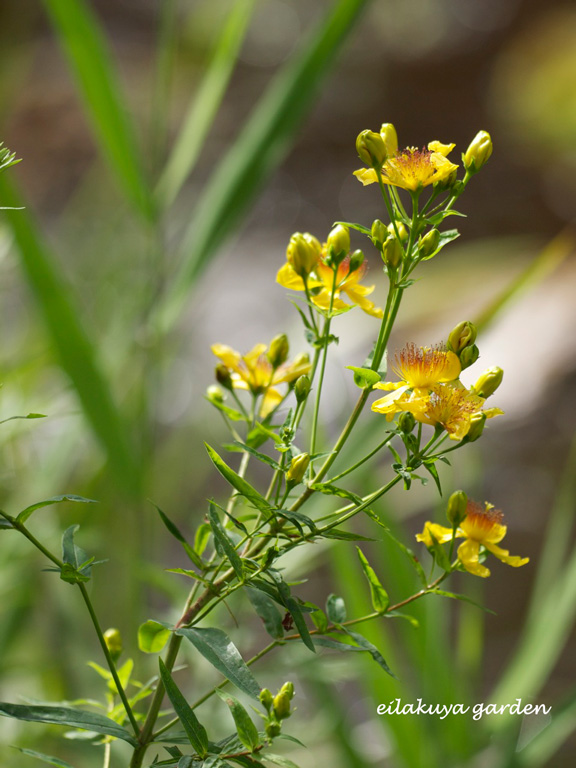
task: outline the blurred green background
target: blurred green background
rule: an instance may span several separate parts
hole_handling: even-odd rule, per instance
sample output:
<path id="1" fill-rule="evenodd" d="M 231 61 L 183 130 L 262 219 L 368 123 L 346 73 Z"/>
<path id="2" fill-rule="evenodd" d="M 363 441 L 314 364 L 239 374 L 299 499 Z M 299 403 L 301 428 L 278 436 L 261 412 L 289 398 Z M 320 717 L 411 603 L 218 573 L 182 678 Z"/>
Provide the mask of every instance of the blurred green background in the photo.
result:
<path id="1" fill-rule="evenodd" d="M 204 438 L 216 445 L 227 436 L 203 397 L 215 364 L 208 348 L 216 340 L 244 351 L 282 331 L 290 331 L 294 353 L 306 347 L 291 306 L 274 280 L 292 231 L 309 231 L 324 239 L 334 220 L 369 222 L 383 214 L 377 192 L 356 182 L 354 139 L 359 131 L 393 121 L 403 146 L 455 141 L 459 153 L 481 128 L 494 136 L 494 156 L 460 202 L 462 239 L 423 269 L 401 312 L 391 349 L 410 341 L 435 344 L 461 319 L 486 318 L 476 369 L 500 364 L 507 372 L 496 403 L 507 412 L 444 475 L 446 488 L 464 486 L 471 496 L 490 500 L 506 512 L 510 550 L 533 559 L 519 572 L 495 566 L 488 582 L 465 578 L 456 586 L 496 611 L 496 616 L 431 598 L 414 609 L 422 628 L 371 625 L 365 629 L 401 679 L 396 683 L 366 662 L 328 654 L 319 665 L 302 649 L 287 649 L 259 668 L 257 678 L 270 687 L 296 676 L 299 710 L 289 725 L 311 748 L 290 754 L 304 768 L 327 760 L 336 768 L 380 766 L 572 766 L 576 742 L 571 735 L 576 707 L 572 627 L 576 608 L 576 560 L 572 553 L 576 365 L 574 263 L 570 230 L 576 207 L 576 10 L 571 2 L 522 0 L 342 0 L 338 3 L 300 0 L 122 0 L 23 0 L 0 3 L 0 137 L 24 161 L 1 180 L 0 204 L 27 206 L 0 218 L 0 309 L 3 329 L 1 417 L 36 411 L 49 415 L 44 421 L 3 424 L 0 503 L 9 512 L 64 491 L 99 499 L 99 507 L 46 509 L 35 527 L 56 548 L 60 529 L 80 521 L 84 547 L 111 560 L 97 572 L 92 591 L 104 624 L 121 628 L 129 652 L 137 655 L 135 626 L 147 618 L 173 619 L 187 585 L 161 569 L 185 565 L 146 499 L 152 499 L 189 531 L 200 521 L 208 495 L 222 493 L 202 448 Z M 0 698 L 42 700 L 97 695 L 98 681 L 84 661 L 100 658 L 75 593 L 48 573 L 26 543 L 3 531 L 0 541 Z M 374 708 L 400 695 L 405 701 L 529 701 L 553 705 L 554 720 L 378 718 Z M 354 311 L 336 324 L 341 341 L 329 368 L 325 437 L 332 436 L 354 399 L 343 365 L 360 365 L 375 333 L 372 320 Z M 300 592 L 321 604 L 330 590 L 345 594 L 350 614 L 364 610 L 365 589 L 350 546 L 315 551 L 315 576 Z M 431 488 L 395 493 L 380 512 L 408 543 L 439 503 Z M 50 751 L 77 765 L 100 765 L 99 751 L 53 740 L 53 732 L 1 721 L 0 741 Z M 414 590 L 413 577 L 386 542 L 368 548 L 395 599 Z M 267 642 L 248 612 L 234 633 L 249 656 Z M 22 767 L 35 762 L 3 747 L 3 765 Z M 372 488 L 386 470 L 384 458 L 357 485 Z M 359 430 L 358 445 L 380 428 L 367 415 Z M 295 559 L 290 570 L 300 577 L 309 565 Z M 374 251 L 371 278 L 382 284 Z M 152 669 L 144 658 L 142 678 Z"/>

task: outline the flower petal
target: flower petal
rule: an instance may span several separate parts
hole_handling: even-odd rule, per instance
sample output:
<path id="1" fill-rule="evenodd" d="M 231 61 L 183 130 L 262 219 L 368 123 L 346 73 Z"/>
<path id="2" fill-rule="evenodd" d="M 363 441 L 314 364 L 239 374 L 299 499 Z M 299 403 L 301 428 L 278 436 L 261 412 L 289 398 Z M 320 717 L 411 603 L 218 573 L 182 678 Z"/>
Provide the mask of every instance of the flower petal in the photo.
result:
<path id="1" fill-rule="evenodd" d="M 434 546 L 432 536 L 440 544 L 451 541 L 453 532 L 452 529 L 430 522 L 426 522 L 422 533 L 416 535 L 416 539 L 424 543 L 428 547 Z M 462 537 L 463 534 L 457 529 L 456 538 Z"/>
<path id="2" fill-rule="evenodd" d="M 276 277 L 276 282 L 286 288 L 291 290 L 304 291 L 305 288 L 303 279 L 299 276 L 287 261 L 279 270 Z"/>
<path id="3" fill-rule="evenodd" d="M 377 182 L 377 177 L 376 173 L 373 169 L 369 169 L 363 168 L 353 172 L 353 176 L 354 174 L 364 186 Z"/>
<path id="4" fill-rule="evenodd" d="M 458 547 L 458 558 L 468 572 L 484 578 L 490 575 L 489 569 L 479 563 L 479 552 L 480 542 L 473 540 L 467 539 Z"/>
<path id="5" fill-rule="evenodd" d="M 428 145 L 428 149 L 432 151 L 440 154 L 446 157 L 454 148 L 456 146 L 455 143 L 448 144 L 444 144 L 438 141 L 431 141 Z"/>
<path id="6" fill-rule="evenodd" d="M 346 294 L 350 300 L 368 314 L 377 318 L 383 318 L 383 308 L 375 307 L 374 303 L 362 296 L 360 291 L 355 289 L 364 287 L 358 285 L 353 289 L 343 285 L 342 289 Z"/>
<path id="7" fill-rule="evenodd" d="M 503 562 L 513 567 L 519 567 L 529 562 L 529 558 L 523 558 L 519 556 L 510 556 L 508 550 L 505 550 L 491 543 L 485 543 L 486 550 L 488 550 Z"/>
<path id="8" fill-rule="evenodd" d="M 282 401 L 283 397 L 279 391 L 271 387 L 266 390 L 260 408 L 260 416 L 264 418 Z"/>

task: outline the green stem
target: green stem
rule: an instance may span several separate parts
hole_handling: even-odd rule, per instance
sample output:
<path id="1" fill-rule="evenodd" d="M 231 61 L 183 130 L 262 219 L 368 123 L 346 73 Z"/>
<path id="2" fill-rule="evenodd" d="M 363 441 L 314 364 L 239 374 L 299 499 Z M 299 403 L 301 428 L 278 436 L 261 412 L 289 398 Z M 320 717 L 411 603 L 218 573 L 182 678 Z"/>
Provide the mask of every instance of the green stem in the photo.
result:
<path id="1" fill-rule="evenodd" d="M 330 329 L 331 320 L 329 316 L 325 320 L 322 337 L 324 341 L 324 345 L 322 351 L 322 357 L 315 400 L 314 407 L 311 431 L 310 446 L 310 454 L 313 455 L 316 447 L 317 431 L 319 415 L 319 410 L 322 390 L 326 366 L 328 350 L 328 337 Z M 334 293 L 334 287 L 333 287 L 330 305 L 331 312 Z M 313 473 L 312 461 L 310 464 L 310 475 L 314 474 Z"/>

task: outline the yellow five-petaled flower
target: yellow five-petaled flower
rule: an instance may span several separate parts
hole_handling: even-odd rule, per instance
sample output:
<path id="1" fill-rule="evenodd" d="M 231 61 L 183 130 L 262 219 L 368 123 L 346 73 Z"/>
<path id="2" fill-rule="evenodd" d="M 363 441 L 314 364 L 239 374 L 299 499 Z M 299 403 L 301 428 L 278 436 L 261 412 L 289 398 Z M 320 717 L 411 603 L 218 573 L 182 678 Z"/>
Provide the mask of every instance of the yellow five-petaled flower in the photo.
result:
<path id="1" fill-rule="evenodd" d="M 462 538 L 466 539 L 459 547 L 457 553 L 460 562 L 468 572 L 481 577 L 486 577 L 490 576 L 490 570 L 479 562 L 481 547 L 490 552 L 503 562 L 514 567 L 519 567 L 529 562 L 529 558 L 523 558 L 519 556 L 510 556 L 509 551 L 496 546 L 506 535 L 507 527 L 502 524 L 503 514 L 489 503 L 485 503 L 484 507 L 476 502 L 468 501 L 465 518 L 456 529 L 455 538 Z M 417 540 L 422 542 L 428 547 L 432 547 L 435 541 L 440 544 L 451 541 L 453 536 L 453 529 L 427 521 L 422 532 L 416 536 Z"/>

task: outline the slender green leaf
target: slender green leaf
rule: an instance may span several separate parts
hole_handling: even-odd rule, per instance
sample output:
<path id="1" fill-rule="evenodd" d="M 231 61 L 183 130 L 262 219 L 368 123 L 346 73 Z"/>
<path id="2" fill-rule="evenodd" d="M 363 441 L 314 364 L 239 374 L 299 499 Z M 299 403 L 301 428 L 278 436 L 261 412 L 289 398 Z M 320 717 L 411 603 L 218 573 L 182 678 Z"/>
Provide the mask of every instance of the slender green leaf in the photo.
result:
<path id="1" fill-rule="evenodd" d="M 52 756 L 40 753 L 33 750 L 17 747 L 13 747 L 22 753 L 29 756 L 36 758 L 57 768 L 73 768 L 69 763 Z"/>
<path id="2" fill-rule="evenodd" d="M 466 602 L 484 611 L 493 615 L 496 615 L 495 612 L 487 608 L 476 601 L 465 595 L 460 594 L 436 588 L 427 591 L 428 594 L 434 594 Z"/>
<path id="3" fill-rule="evenodd" d="M 276 470 L 281 470 L 280 465 L 270 457 L 258 451 L 254 448 L 240 441 L 235 440 L 228 448 L 231 450 L 248 452 L 260 461 L 267 464 Z"/>
<path id="4" fill-rule="evenodd" d="M 258 509 L 266 513 L 271 513 L 271 506 L 257 490 L 227 465 L 214 449 L 207 444 L 205 444 L 208 453 L 215 466 L 222 476 L 244 497 Z"/>
<path id="5" fill-rule="evenodd" d="M 18 416 L 20 415 L 10 417 L 2 420 L 0 420 L 0 424 L 3 424 L 13 420 L 25 419 L 26 420 L 43 418 L 47 418 L 45 414 L 35 413 L 30 413 L 24 416 Z"/>
<path id="6" fill-rule="evenodd" d="M 181 628 L 176 632 L 191 642 L 199 653 L 205 658 L 222 674 L 239 689 L 254 699 L 258 699 L 261 687 L 257 682 L 236 647 L 227 635 L 221 630 L 214 628 Z"/>
<path id="7" fill-rule="evenodd" d="M 273 600 L 264 593 L 257 589 L 247 587 L 246 592 L 251 603 L 259 617 L 261 618 L 267 631 L 273 638 L 278 639 L 282 638 L 284 634 L 282 624 L 282 616 L 278 610 Z"/>
<path id="8" fill-rule="evenodd" d="M 128 198 L 147 219 L 152 217 L 151 198 L 138 154 L 133 127 L 129 121 L 125 98 L 120 92 L 118 74 L 114 71 L 111 52 L 90 3 L 85 0 L 42 0 L 57 33 L 79 88 L 85 109 L 91 122 L 102 152 L 111 170 L 116 176 Z"/>
<path id="9" fill-rule="evenodd" d="M 182 725 L 189 739 L 190 743 L 196 751 L 201 757 L 205 757 L 208 751 L 209 743 L 208 737 L 205 729 L 198 719 L 175 683 L 169 671 L 163 662 L 159 657 L 160 676 L 167 694 Z"/>
<path id="10" fill-rule="evenodd" d="M 172 536 L 181 543 L 189 558 L 198 568 L 203 569 L 204 565 L 201 559 L 191 546 L 190 546 L 181 532 L 175 524 L 153 501 L 152 503 L 158 512 L 162 521 Z"/>
<path id="11" fill-rule="evenodd" d="M 375 611 L 379 613 L 384 613 L 388 607 L 390 603 L 389 597 L 386 591 L 381 584 L 375 572 L 372 568 L 363 552 L 357 547 L 358 554 L 362 568 L 370 586 L 372 603 Z"/>
<path id="12" fill-rule="evenodd" d="M 76 495 L 67 494 L 65 495 L 56 496 L 46 500 L 41 501 L 27 507 L 19 513 L 16 520 L 21 523 L 25 523 L 35 510 L 66 501 L 81 503 L 98 503 L 97 501 Z"/>
<path id="13" fill-rule="evenodd" d="M 379 650 L 373 644 L 360 634 L 351 630 L 344 626 L 343 629 L 354 641 L 358 646 L 369 652 L 372 657 L 382 669 L 393 678 L 396 677 L 389 667 Z"/>
<path id="14" fill-rule="evenodd" d="M 0 707 L 0 715 L 26 721 L 60 725 L 92 731 L 123 740 L 137 747 L 137 742 L 129 732 L 110 719 L 102 715 L 73 708 L 56 706 L 38 706 L 18 705 L 1 702 Z"/>
<path id="15" fill-rule="evenodd" d="M 312 652 L 315 652 L 314 644 L 306 623 L 299 602 L 292 596 L 288 586 L 277 571 L 269 568 L 268 574 L 274 581 L 277 587 L 280 598 L 283 604 L 291 615 L 297 628 L 303 642 Z"/>
<path id="16" fill-rule="evenodd" d="M 194 95 L 175 145 L 159 183 L 156 192 L 158 198 L 164 207 L 168 207 L 173 201 L 197 161 L 229 82 L 232 71 L 253 10 L 254 0 L 237 0 L 232 5 L 225 24 L 220 35 L 212 58 L 206 70 L 202 83 Z"/>
<path id="17" fill-rule="evenodd" d="M 255 108 L 236 142 L 224 156 L 205 189 L 185 236 L 182 248 L 183 260 L 166 304 L 159 309 L 161 326 L 170 326 L 181 311 L 190 287 L 211 256 L 238 223 L 259 190 L 285 156 L 292 140 L 311 105 L 321 82 L 326 75 L 338 52 L 368 0 L 339 0 L 324 21 L 303 40 L 298 51 L 280 71 Z"/>
<path id="18" fill-rule="evenodd" d="M 257 729 L 245 708 L 234 696 L 216 688 L 216 692 L 219 696 L 227 705 L 230 709 L 235 723 L 239 739 L 246 748 L 252 751 L 260 745 L 260 738 Z"/>
<path id="19" fill-rule="evenodd" d="M 267 752 L 263 756 L 263 758 L 270 762 L 283 768 L 299 768 L 294 762 L 285 757 Z"/>
<path id="20" fill-rule="evenodd" d="M 376 539 L 351 532 L 348 532 L 341 529 L 334 528 L 321 533 L 322 537 L 330 539 L 349 541 L 376 541 Z"/>
<path id="21" fill-rule="evenodd" d="M 197 529 L 195 534 L 194 545 L 194 549 L 198 556 L 202 555 L 208 543 L 210 536 L 212 530 L 209 524 L 203 522 Z"/>
<path id="22" fill-rule="evenodd" d="M 223 527 L 212 503 L 210 503 L 208 516 L 210 525 L 214 536 L 215 543 L 220 553 L 228 558 L 239 580 L 244 580 L 244 575 L 242 561 L 232 542 L 227 535 Z"/>
<path id="23" fill-rule="evenodd" d="M 141 651 L 145 653 L 158 653 L 162 651 L 172 632 L 164 625 L 159 622 L 152 620 L 147 620 L 138 628 L 138 646 Z"/>
<path id="24" fill-rule="evenodd" d="M 107 453 L 110 468 L 120 486 L 134 495 L 140 487 L 141 471 L 135 449 L 131 446 L 124 420 L 116 405 L 99 362 L 96 348 L 86 333 L 79 319 L 79 314 L 71 300 L 71 293 L 57 267 L 54 258 L 45 248 L 31 216 L 28 211 L 6 212 L 5 219 L 11 228 L 24 272 L 38 305 L 63 370 L 71 380 L 93 431 Z M 3 199 L 16 205 L 19 201 L 18 195 L 6 180 L 6 176 L 0 176 L 0 195 Z"/>
<path id="25" fill-rule="evenodd" d="M 359 652 L 366 652 L 366 650 L 350 643 L 345 643 L 329 637 L 325 637 L 315 636 L 315 645 L 332 649 L 344 652 L 348 651 Z"/>

